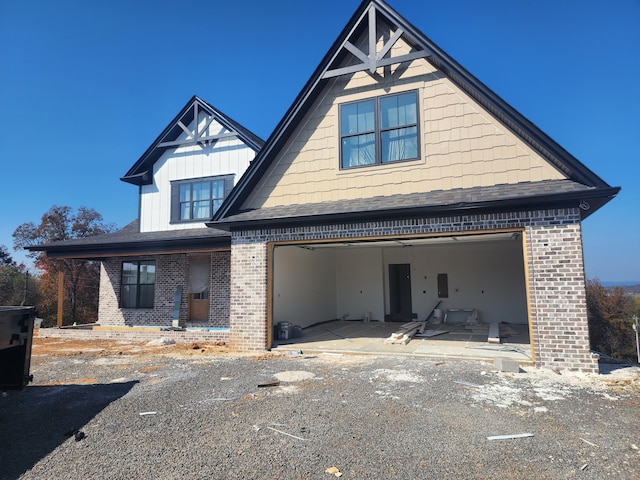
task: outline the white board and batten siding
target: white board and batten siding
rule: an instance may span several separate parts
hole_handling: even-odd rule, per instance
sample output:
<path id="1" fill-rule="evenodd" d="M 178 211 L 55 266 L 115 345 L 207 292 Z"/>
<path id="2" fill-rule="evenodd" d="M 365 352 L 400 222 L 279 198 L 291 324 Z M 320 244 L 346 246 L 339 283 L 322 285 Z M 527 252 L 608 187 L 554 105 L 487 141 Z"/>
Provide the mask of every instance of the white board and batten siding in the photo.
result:
<path id="1" fill-rule="evenodd" d="M 140 197 L 140 232 L 162 231 L 205 227 L 205 222 L 171 224 L 171 182 L 178 180 L 195 179 L 220 175 L 234 174 L 234 186 L 248 167 L 256 152 L 248 147 L 239 139 L 233 137 L 226 139 L 222 139 L 212 145 L 203 146 L 199 145 L 182 146 L 169 150 L 155 163 L 153 171 L 153 184 L 141 186 Z"/>

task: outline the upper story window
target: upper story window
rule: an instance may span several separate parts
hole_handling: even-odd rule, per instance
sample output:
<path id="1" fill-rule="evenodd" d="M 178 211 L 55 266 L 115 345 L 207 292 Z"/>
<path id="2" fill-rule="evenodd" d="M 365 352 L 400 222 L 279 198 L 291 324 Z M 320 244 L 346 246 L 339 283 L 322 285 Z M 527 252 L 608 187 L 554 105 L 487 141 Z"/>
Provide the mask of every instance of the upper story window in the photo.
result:
<path id="1" fill-rule="evenodd" d="M 149 260 L 137 261 L 123 262 L 122 267 L 121 296 L 121 308 L 154 308 L 155 280 L 155 261 Z"/>
<path id="2" fill-rule="evenodd" d="M 341 168 L 347 168 L 370 165 L 377 165 L 406 160 L 419 159 L 418 103 L 416 90 L 404 93 L 384 96 L 346 104 L 340 105 L 341 164 Z"/>
<path id="3" fill-rule="evenodd" d="M 233 183 L 234 175 L 220 176 L 176 181 L 172 182 L 171 219 L 171 223 L 205 221 L 210 219 L 220 206 L 230 191 L 233 187 Z"/>

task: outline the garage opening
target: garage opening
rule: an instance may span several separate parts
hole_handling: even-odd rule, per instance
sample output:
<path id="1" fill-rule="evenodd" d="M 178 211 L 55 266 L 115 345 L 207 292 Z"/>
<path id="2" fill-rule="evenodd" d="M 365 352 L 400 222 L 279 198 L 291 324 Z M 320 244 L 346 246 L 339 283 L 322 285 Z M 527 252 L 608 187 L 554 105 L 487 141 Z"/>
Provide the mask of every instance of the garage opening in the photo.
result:
<path id="1" fill-rule="evenodd" d="M 531 351 L 522 232 L 510 232 L 458 235 L 422 238 L 408 238 L 275 245 L 272 259 L 272 304 L 273 346 L 317 350 L 414 353 L 481 358 L 501 355 L 526 361 L 531 359 Z M 421 321 L 421 332 L 414 332 L 405 344 L 385 342 L 404 325 Z"/>

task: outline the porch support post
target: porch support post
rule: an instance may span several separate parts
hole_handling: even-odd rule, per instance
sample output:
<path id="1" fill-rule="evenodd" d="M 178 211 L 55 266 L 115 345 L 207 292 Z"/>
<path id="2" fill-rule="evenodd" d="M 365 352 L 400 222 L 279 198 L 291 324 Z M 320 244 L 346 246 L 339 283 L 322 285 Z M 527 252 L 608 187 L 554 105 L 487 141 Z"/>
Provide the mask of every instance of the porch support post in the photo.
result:
<path id="1" fill-rule="evenodd" d="M 57 326 L 60 328 L 63 324 L 63 308 L 64 286 L 64 273 L 61 269 L 58 273 L 58 287 L 57 310 Z"/>

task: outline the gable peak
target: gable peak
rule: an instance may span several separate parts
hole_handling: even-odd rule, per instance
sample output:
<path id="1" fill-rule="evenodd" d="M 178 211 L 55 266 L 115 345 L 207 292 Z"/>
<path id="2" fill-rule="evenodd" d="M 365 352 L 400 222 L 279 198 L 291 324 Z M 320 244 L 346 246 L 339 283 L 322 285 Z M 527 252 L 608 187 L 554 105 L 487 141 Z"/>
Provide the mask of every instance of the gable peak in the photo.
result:
<path id="1" fill-rule="evenodd" d="M 410 25 L 383 2 L 374 0 L 364 4 L 364 8 L 351 27 L 344 37 L 342 44 L 338 46 L 322 77 L 324 79 L 365 71 L 373 76 L 379 68 L 398 64 L 433 55 L 426 47 L 415 40 L 409 32 Z M 412 48 L 410 52 L 397 55 L 393 53 L 393 48 L 401 39 Z M 381 29 L 382 24 L 389 28 L 384 35 Z"/>

